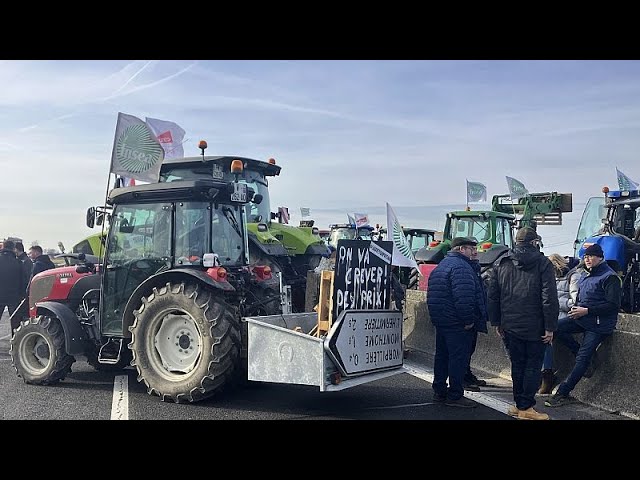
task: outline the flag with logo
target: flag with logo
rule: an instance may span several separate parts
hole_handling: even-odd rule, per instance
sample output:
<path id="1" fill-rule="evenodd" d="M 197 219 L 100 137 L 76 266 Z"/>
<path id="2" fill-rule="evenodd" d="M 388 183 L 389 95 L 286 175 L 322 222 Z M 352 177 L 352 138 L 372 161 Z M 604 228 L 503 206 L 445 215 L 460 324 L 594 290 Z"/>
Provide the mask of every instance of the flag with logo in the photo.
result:
<path id="1" fill-rule="evenodd" d="M 620 191 L 621 190 L 639 190 L 639 184 L 635 182 L 622 172 L 616 167 L 617 178 Z"/>
<path id="2" fill-rule="evenodd" d="M 357 228 L 358 228 L 369 225 L 369 223 L 368 214 L 362 213 L 354 213 L 355 224 Z"/>
<path id="3" fill-rule="evenodd" d="M 387 239 L 388 239 L 393 241 L 392 265 L 418 268 L 418 266 L 408 241 L 400 223 L 397 218 L 391 206 L 386 202 L 387 212 Z"/>
<path id="4" fill-rule="evenodd" d="M 120 176 L 153 183 L 158 182 L 160 169 L 164 158 L 164 151 L 156 137 L 146 123 L 137 117 L 119 112 L 117 122 L 110 168 L 110 172 Z"/>
<path id="5" fill-rule="evenodd" d="M 487 202 L 487 190 L 486 185 L 478 182 L 471 182 L 466 179 L 467 189 L 467 203 L 472 203 Z"/>
<path id="6" fill-rule="evenodd" d="M 146 122 L 149 127 L 155 134 L 165 153 L 165 158 L 180 158 L 184 157 L 184 151 L 183 147 L 185 132 L 180 126 L 173 122 L 146 117 Z"/>
<path id="7" fill-rule="evenodd" d="M 310 215 L 310 208 L 306 207 L 300 207 L 301 215 L 304 219 L 304 217 L 309 217 Z"/>
<path id="8" fill-rule="evenodd" d="M 522 182 L 512 177 L 506 176 L 508 186 L 511 199 L 517 199 L 521 198 L 525 196 L 529 193 L 527 189 Z"/>

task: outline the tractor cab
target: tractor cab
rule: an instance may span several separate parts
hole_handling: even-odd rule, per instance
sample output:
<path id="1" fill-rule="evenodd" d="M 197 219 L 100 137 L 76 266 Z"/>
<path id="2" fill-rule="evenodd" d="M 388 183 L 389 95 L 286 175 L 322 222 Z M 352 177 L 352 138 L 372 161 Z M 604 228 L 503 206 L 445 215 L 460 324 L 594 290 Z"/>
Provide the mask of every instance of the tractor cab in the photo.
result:
<path id="1" fill-rule="evenodd" d="M 374 227 L 367 225 L 358 227 L 354 224 L 346 224 L 332 224 L 329 226 L 330 230 L 328 244 L 336 248 L 339 240 L 373 240 Z"/>

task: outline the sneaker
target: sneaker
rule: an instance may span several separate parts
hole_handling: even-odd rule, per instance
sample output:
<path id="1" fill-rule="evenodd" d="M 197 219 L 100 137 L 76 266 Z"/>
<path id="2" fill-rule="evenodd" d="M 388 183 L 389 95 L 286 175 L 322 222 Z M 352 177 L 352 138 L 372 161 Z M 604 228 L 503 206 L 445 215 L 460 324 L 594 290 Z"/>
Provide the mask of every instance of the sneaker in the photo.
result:
<path id="1" fill-rule="evenodd" d="M 517 417 L 518 419 L 529 420 L 549 420 L 550 418 L 548 414 L 538 412 L 531 407 L 526 410 L 519 410 Z"/>
<path id="2" fill-rule="evenodd" d="M 473 374 L 470 376 L 465 376 L 464 380 L 464 384 L 473 385 L 480 387 L 488 385 L 486 381 L 478 378 L 474 375 Z"/>
<path id="3" fill-rule="evenodd" d="M 446 402 L 446 395 L 442 395 L 435 392 L 434 393 L 432 399 L 435 403 L 442 403 Z"/>
<path id="4" fill-rule="evenodd" d="M 510 406 L 508 409 L 507 414 L 510 416 L 514 417 L 518 417 L 520 410 L 515 406 Z"/>
<path id="5" fill-rule="evenodd" d="M 550 407 L 558 407 L 569 404 L 575 403 L 576 399 L 572 397 L 567 395 L 567 396 L 557 393 L 545 401 L 545 406 Z"/>
<path id="6" fill-rule="evenodd" d="M 463 389 L 466 391 L 476 392 L 480 392 L 482 390 L 477 385 L 465 382 L 463 384 Z"/>
<path id="7" fill-rule="evenodd" d="M 476 403 L 468 399 L 463 396 L 456 400 L 446 400 L 445 405 L 454 407 L 469 408 L 473 408 L 478 407 Z"/>

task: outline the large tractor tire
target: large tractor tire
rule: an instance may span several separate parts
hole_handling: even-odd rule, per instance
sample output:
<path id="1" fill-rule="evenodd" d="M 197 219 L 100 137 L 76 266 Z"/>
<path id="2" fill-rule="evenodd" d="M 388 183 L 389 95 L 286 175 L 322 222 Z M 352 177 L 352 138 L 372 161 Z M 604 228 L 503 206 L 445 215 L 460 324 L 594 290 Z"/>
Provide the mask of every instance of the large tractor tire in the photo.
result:
<path id="1" fill-rule="evenodd" d="M 141 307 L 134 312 L 135 320 L 129 329 L 132 334 L 129 346 L 133 354 L 132 364 L 137 368 L 139 382 L 144 382 L 150 395 L 159 395 L 163 401 L 182 403 L 195 402 L 214 395 L 230 384 L 239 363 L 241 343 L 239 319 L 235 316 L 235 311 L 225 302 L 220 294 L 193 283 L 167 283 L 164 287 L 154 288 L 150 296 L 143 298 Z"/>
<path id="2" fill-rule="evenodd" d="M 11 341 L 10 350 L 13 365 L 19 377 L 23 378 L 25 383 L 39 385 L 50 385 L 63 380 L 70 371 L 75 358 L 65 352 L 65 339 L 63 327 L 57 318 L 41 315 L 36 317 L 23 321 L 16 331 Z"/>

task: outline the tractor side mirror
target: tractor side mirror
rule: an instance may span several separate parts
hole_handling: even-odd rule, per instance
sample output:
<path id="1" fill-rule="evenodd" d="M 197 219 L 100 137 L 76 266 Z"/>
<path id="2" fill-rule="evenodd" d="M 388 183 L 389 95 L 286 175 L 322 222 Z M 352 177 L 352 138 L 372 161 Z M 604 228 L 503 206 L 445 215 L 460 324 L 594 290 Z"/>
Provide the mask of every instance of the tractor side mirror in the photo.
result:
<path id="1" fill-rule="evenodd" d="M 95 207 L 90 207 L 87 209 L 86 220 L 86 224 L 89 228 L 93 228 L 95 223 L 95 211 L 96 213 Z"/>
<path id="2" fill-rule="evenodd" d="M 255 194 L 253 197 L 252 202 L 257 205 L 258 205 L 262 202 L 263 198 L 263 195 L 261 194 Z"/>

